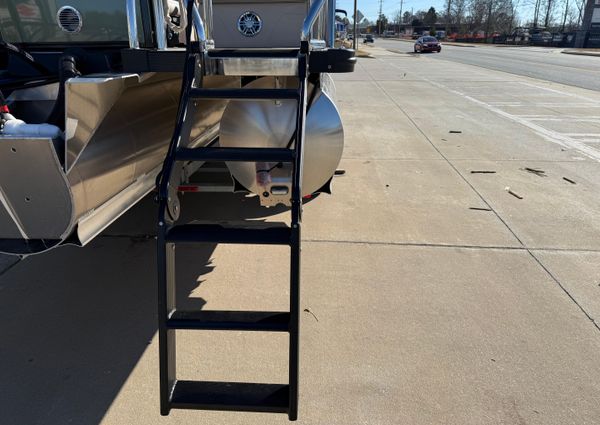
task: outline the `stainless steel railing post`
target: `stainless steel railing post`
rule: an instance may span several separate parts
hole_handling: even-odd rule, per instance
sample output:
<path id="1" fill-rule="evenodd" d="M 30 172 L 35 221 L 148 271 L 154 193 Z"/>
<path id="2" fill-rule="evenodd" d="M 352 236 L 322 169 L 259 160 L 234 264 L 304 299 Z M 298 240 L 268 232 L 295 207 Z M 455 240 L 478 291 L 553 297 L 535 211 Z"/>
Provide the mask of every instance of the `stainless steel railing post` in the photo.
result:
<path id="1" fill-rule="evenodd" d="M 126 0 L 126 9 L 128 29 L 129 44 L 130 48 L 135 49 L 139 49 L 140 46 L 138 36 L 137 13 L 136 6 L 137 0 Z"/>
<path id="2" fill-rule="evenodd" d="M 312 29 L 324 5 L 326 0 L 315 0 L 312 4 L 303 22 L 301 33 L 301 41 L 310 41 Z"/>
<path id="3" fill-rule="evenodd" d="M 157 44 L 157 48 L 160 50 L 165 50 L 167 47 L 166 22 L 165 19 L 165 10 L 163 0 L 153 0 L 153 7 L 155 22 L 155 32 Z"/>
<path id="4" fill-rule="evenodd" d="M 212 40 L 213 20 L 213 13 L 212 0 L 202 0 L 203 5 L 204 23 L 207 40 Z"/>

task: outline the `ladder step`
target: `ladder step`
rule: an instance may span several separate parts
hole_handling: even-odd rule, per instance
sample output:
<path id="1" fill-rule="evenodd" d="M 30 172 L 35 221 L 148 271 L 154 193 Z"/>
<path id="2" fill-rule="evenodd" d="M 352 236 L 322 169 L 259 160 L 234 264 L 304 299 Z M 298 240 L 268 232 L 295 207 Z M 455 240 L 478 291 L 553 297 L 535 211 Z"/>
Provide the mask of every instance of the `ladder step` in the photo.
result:
<path id="1" fill-rule="evenodd" d="M 283 245 L 289 245 L 291 241 L 291 229 L 286 226 L 267 227 L 259 228 L 227 227 L 215 224 L 188 224 L 184 225 L 175 226 L 168 230 L 166 237 L 167 242 L 178 243 L 202 242 L 213 243 L 246 244 Z"/>
<path id="2" fill-rule="evenodd" d="M 285 148 L 227 148 L 205 147 L 197 148 L 179 148 L 175 156 L 177 161 L 231 161 L 254 162 L 293 162 L 295 154 L 293 150 Z"/>
<path id="3" fill-rule="evenodd" d="M 237 311 L 212 311 L 200 310 L 198 311 L 174 311 L 167 321 L 167 327 L 171 329 L 217 330 L 248 331 L 285 332 L 289 331 L 290 313 L 284 312 Z"/>
<path id="4" fill-rule="evenodd" d="M 252 100 L 264 100 L 299 99 L 299 91 L 296 89 L 247 89 L 243 88 L 233 89 L 215 89 L 193 88 L 190 92 L 190 98 L 215 99 L 229 99 Z"/>
<path id="5" fill-rule="evenodd" d="M 217 410 L 263 412 L 286 413 L 289 409 L 289 385 L 279 384 L 237 383 L 203 381 L 177 381 L 174 387 L 170 402 L 171 408 L 182 409 Z"/>

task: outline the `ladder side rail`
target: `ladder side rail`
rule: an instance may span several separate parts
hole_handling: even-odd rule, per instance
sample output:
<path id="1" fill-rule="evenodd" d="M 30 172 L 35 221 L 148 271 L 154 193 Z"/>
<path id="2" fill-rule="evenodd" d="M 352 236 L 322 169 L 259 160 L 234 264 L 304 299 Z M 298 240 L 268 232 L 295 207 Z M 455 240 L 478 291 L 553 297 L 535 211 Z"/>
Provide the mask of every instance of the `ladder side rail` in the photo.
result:
<path id="1" fill-rule="evenodd" d="M 306 53 L 300 53 L 298 57 L 299 75 L 299 98 L 297 104 L 296 131 L 296 142 L 294 148 L 294 158 L 292 180 L 290 262 L 290 303 L 289 344 L 289 401 L 290 405 L 288 415 L 289 419 L 293 421 L 297 420 L 298 413 L 299 361 L 300 304 L 301 231 L 302 201 L 302 185 L 306 113 L 307 107 L 307 78 L 308 62 Z"/>
<path id="2" fill-rule="evenodd" d="M 186 58 L 183 73 L 181 91 L 174 132 L 164 163 L 158 186 L 159 211 L 158 216 L 157 247 L 158 295 L 159 368 L 160 413 L 164 416 L 169 414 L 172 394 L 176 383 L 176 377 L 175 330 L 170 330 L 167 325 L 170 313 L 175 307 L 175 250 L 175 245 L 167 242 L 166 237 L 168 229 L 167 220 L 170 185 L 177 149 L 182 136 L 189 102 L 189 95 L 194 79 L 197 58 L 191 42 L 192 25 L 187 25 L 186 30 Z M 193 21 L 193 1 L 188 1 L 187 8 L 188 23 Z"/>
<path id="3" fill-rule="evenodd" d="M 166 243 L 164 234 L 159 231 L 158 238 L 158 251 L 157 255 L 158 259 L 159 290 L 158 303 L 159 312 L 158 316 L 159 322 L 158 326 L 159 342 L 159 381 L 160 403 L 160 414 L 164 416 L 168 415 L 170 410 L 170 404 L 172 393 L 176 383 L 176 333 L 175 329 L 169 329 L 167 325 L 169 316 L 174 309 L 176 304 L 175 295 L 175 244 L 171 243 Z"/>
<path id="4" fill-rule="evenodd" d="M 191 39 L 192 31 L 192 27 L 197 26 L 194 17 L 194 10 L 195 5 L 193 0 L 188 0 L 187 7 L 188 22 L 194 22 L 194 25 L 188 25 L 186 28 L 186 56 L 182 79 L 182 83 L 178 108 L 176 119 L 176 124 L 166 157 L 164 161 L 158 189 L 159 195 L 159 201 L 163 202 L 168 199 L 169 183 L 176 158 L 176 152 L 181 138 L 189 102 L 192 85 L 195 76 L 196 58 Z M 165 211 L 161 204 L 159 219 L 159 224 L 164 221 L 165 217 L 164 215 Z M 201 33 L 197 33 L 199 37 Z"/>

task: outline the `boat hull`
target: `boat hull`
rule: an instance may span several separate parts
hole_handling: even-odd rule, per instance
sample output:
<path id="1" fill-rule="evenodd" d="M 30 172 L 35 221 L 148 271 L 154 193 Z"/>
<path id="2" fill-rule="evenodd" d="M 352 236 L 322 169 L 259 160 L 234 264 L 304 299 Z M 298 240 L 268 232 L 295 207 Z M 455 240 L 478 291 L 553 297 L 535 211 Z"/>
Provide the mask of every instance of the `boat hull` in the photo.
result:
<path id="1" fill-rule="evenodd" d="M 0 252 L 25 255 L 44 251 L 62 243 L 72 243 L 84 245 L 153 189 L 172 136 L 181 83 L 180 74 L 140 74 L 94 75 L 70 79 L 66 85 L 66 104 L 65 141 L 46 137 L 21 137 L 13 135 L 0 136 L 0 220 Z M 189 113 L 193 113 L 191 137 L 193 147 L 208 143 L 217 136 L 220 122 L 226 102 L 218 100 L 203 100 L 197 102 Z M 240 78 L 226 77 L 208 77 L 204 83 L 211 87 L 239 87 Z M 27 93 L 14 92 L 13 96 L 26 101 Z"/>

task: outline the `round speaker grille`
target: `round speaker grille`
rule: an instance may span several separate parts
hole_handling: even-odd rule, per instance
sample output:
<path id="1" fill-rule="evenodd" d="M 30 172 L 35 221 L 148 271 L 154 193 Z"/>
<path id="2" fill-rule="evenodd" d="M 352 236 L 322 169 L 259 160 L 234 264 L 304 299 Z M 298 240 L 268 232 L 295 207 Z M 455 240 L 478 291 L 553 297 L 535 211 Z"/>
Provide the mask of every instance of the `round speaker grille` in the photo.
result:
<path id="1" fill-rule="evenodd" d="M 57 15 L 57 21 L 60 28 L 64 31 L 68 33 L 76 33 L 80 31 L 82 26 L 82 19 L 81 15 L 79 11 L 73 7 L 69 6 L 63 6 L 58 10 Z"/>
<path id="2" fill-rule="evenodd" d="M 239 32 L 243 35 L 247 37 L 252 37 L 256 35 L 261 31 L 262 27 L 262 21 L 260 17 L 254 12 L 250 11 L 246 11 L 238 18 L 237 27 Z"/>

